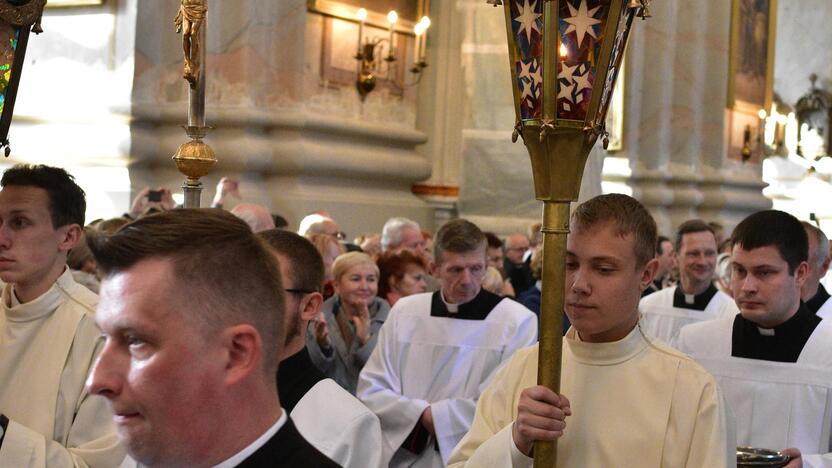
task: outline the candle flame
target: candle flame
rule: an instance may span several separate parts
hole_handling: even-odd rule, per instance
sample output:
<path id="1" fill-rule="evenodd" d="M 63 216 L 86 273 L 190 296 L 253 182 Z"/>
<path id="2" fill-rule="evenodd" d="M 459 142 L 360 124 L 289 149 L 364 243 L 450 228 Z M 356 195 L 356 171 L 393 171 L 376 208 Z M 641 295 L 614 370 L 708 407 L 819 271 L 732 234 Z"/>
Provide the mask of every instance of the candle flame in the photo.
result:
<path id="1" fill-rule="evenodd" d="M 396 11 L 392 10 L 388 13 L 387 17 L 388 21 L 391 25 L 395 25 L 397 23 L 398 19 L 398 15 Z"/>
<path id="2" fill-rule="evenodd" d="M 364 8 L 360 8 L 357 12 L 356 16 L 358 20 L 362 22 L 366 21 L 367 17 L 367 10 Z"/>
<path id="3" fill-rule="evenodd" d="M 568 55 L 568 51 L 565 45 L 566 44 L 561 43 L 559 50 L 559 51 L 561 57 L 565 57 Z"/>
<path id="4" fill-rule="evenodd" d="M 758 117 L 762 120 L 766 119 L 767 115 L 766 111 L 764 109 L 760 109 L 758 113 Z"/>
<path id="5" fill-rule="evenodd" d="M 430 18 L 427 16 L 423 16 L 418 23 L 423 25 L 423 30 L 427 30 L 431 25 L 432 24 Z"/>
<path id="6" fill-rule="evenodd" d="M 417 37 L 421 36 L 424 32 L 425 31 L 425 27 L 423 23 L 417 23 L 414 27 L 414 32 Z"/>

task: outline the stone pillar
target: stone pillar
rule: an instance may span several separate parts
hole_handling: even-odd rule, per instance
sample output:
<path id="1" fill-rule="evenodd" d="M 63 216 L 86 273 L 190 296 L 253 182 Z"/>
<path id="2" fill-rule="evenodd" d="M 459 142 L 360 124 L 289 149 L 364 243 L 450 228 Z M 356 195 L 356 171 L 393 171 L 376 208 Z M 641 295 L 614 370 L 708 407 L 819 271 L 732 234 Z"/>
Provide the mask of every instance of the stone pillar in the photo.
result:
<path id="1" fill-rule="evenodd" d="M 624 148 L 617 156 L 629 161 L 629 174 L 623 175 L 608 171 L 607 180 L 621 182 L 624 178 L 635 196 L 654 213 L 661 233 L 669 233 L 684 220 L 694 217 L 721 222 L 729 229 L 748 213 L 769 207 L 771 202 L 762 196 L 761 164 L 743 163 L 729 157 L 727 123 L 731 113 L 726 110 L 731 1 L 709 0 L 700 2 L 652 2 L 653 17 L 646 21 L 636 20 L 628 48 L 624 142 Z"/>
<path id="2" fill-rule="evenodd" d="M 307 11 L 307 0 L 236 0 L 232 2 L 210 0 L 208 15 L 206 121 L 215 129 L 206 139 L 220 159 L 211 175 L 202 179 L 206 187 L 201 204 L 209 205 L 217 179 L 222 176 L 238 176 L 245 201 L 260 203 L 286 218 L 294 228 L 304 215 L 317 210 L 328 210 L 350 236 L 368 232 L 379 232 L 384 221 L 391 216 L 407 216 L 432 228 L 432 208 L 411 193 L 411 184 L 431 176 L 431 163 L 414 148 L 426 142 L 426 134 L 415 128 L 415 89 L 407 88 L 401 97 L 376 89 L 363 104 L 353 86 L 334 86 L 321 80 L 325 16 Z M 184 177 L 176 171 L 170 158 L 178 145 L 187 139 L 180 126 L 186 122 L 187 86 L 181 78 L 181 36 L 174 34 L 173 19 L 179 2 L 139 2 L 137 24 L 136 63 L 131 134 L 131 179 L 135 191 L 155 180 L 169 187 L 179 187 Z M 331 30 L 334 42 L 355 44 L 355 25 L 335 19 L 340 26 Z M 352 55 L 352 48 L 341 48 Z"/>

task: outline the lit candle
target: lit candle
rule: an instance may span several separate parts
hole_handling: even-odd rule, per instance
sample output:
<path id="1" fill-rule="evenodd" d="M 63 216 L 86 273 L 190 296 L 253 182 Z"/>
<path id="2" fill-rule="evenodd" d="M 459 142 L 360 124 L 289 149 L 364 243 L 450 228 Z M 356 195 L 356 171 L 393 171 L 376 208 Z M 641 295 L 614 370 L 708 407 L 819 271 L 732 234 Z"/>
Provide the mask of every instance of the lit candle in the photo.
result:
<path id="1" fill-rule="evenodd" d="M 359 21 L 358 40 L 357 51 L 357 55 L 361 56 L 362 52 L 363 32 L 364 26 L 367 16 L 367 10 L 361 7 L 358 11 L 356 16 Z"/>
<path id="2" fill-rule="evenodd" d="M 559 50 L 560 56 L 564 59 L 567 57 L 568 51 L 564 43 L 561 43 Z"/>
<path id="3" fill-rule="evenodd" d="M 421 43 L 422 35 L 424 32 L 424 25 L 420 22 L 415 25 L 414 28 L 415 39 L 414 44 L 414 52 L 413 59 L 415 63 L 419 63 L 421 55 Z"/>
<path id="4" fill-rule="evenodd" d="M 394 54 L 395 47 L 394 40 L 395 39 L 394 34 L 395 26 L 398 20 L 398 15 L 395 10 L 391 10 L 388 14 L 387 17 L 389 24 L 389 55 L 391 58 Z"/>
<path id="5" fill-rule="evenodd" d="M 431 19 L 427 16 L 423 16 L 420 20 L 419 24 L 422 24 L 423 28 L 423 33 L 421 37 L 421 40 L 419 62 L 425 62 L 426 47 L 427 33 L 431 25 Z"/>

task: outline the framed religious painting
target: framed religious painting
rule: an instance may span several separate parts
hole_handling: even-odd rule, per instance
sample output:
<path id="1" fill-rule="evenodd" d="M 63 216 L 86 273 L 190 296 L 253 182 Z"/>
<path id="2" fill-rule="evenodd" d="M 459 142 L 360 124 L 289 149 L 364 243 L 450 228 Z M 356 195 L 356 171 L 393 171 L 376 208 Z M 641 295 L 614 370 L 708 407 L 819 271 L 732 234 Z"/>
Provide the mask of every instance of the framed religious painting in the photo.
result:
<path id="1" fill-rule="evenodd" d="M 730 51 L 729 61 L 728 108 L 736 111 L 755 114 L 761 109 L 770 110 L 773 97 L 773 73 L 776 27 L 777 0 L 732 0 Z"/>

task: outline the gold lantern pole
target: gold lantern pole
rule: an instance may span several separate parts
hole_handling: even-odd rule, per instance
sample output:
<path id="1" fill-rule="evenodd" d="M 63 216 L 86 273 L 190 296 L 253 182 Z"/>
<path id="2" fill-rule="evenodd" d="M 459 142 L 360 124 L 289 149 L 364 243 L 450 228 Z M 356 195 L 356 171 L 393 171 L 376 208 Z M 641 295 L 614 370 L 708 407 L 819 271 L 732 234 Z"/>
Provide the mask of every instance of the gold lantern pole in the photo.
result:
<path id="1" fill-rule="evenodd" d="M 187 177 L 183 187 L 185 197 L 184 204 L 185 208 L 199 208 L 202 186 L 199 179 L 209 173 L 217 160 L 213 150 L 202 140 L 211 128 L 205 126 L 205 95 L 206 73 L 204 73 L 205 55 L 205 43 L 207 20 L 207 0 L 182 0 L 174 22 L 178 33 L 182 33 L 184 57 L 183 77 L 189 84 L 188 126 L 183 127 L 190 140 L 179 147 L 173 157 L 178 170 Z"/>
<path id="2" fill-rule="evenodd" d="M 591 96 L 581 104 L 585 109 L 577 114 L 568 107 L 560 117 L 558 103 L 563 94 L 569 94 L 573 88 L 560 82 L 566 72 L 558 70 L 558 64 L 571 73 L 577 66 L 567 67 L 567 47 L 562 41 L 576 26 L 569 26 L 563 34 L 559 30 L 561 0 L 523 0 L 522 11 L 517 18 L 512 17 L 511 7 L 521 8 L 519 0 L 487 0 L 488 4 L 504 6 L 516 115 L 513 142 L 521 135 L 531 159 L 536 199 L 543 201 L 543 260 L 539 338 L 538 383 L 560 395 L 563 316 L 565 296 L 565 260 L 571 201 L 577 201 L 586 160 L 599 136 L 606 135 L 604 120 L 633 17 L 649 18 L 648 0 L 603 0 L 587 14 L 585 0 L 580 0 L 581 10 L 570 1 L 563 5 L 575 16 L 584 15 L 579 19 L 564 19 L 567 23 L 583 21 L 582 27 L 602 22 L 587 23 L 594 12 L 606 6 L 606 15 L 599 47 L 590 54 L 594 62 L 582 71 L 588 79 L 589 68 L 593 69 L 594 81 L 582 88 L 591 88 Z M 538 46 L 542 49 L 542 56 L 520 51 L 519 40 L 514 35 L 513 22 L 522 22 L 530 45 L 532 41 L 532 32 L 529 28 L 541 15 L 543 19 Z M 557 441 L 536 441 L 534 447 L 534 468 L 551 468 L 557 465 Z M 522 111 L 528 97 L 535 99 L 534 111 Z M 583 31 L 572 47 L 582 48 Z M 521 92 L 517 84 L 524 79 L 527 86 Z M 576 106 L 581 100 L 570 101 Z"/>

